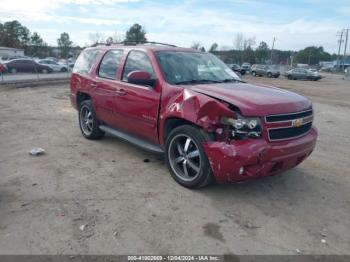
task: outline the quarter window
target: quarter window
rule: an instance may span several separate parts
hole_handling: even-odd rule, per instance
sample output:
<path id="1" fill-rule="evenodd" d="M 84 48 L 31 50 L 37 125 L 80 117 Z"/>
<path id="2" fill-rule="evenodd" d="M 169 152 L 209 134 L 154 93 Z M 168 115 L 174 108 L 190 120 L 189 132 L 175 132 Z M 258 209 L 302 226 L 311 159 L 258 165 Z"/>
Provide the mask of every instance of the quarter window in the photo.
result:
<path id="1" fill-rule="evenodd" d="M 88 74 L 92 66 L 95 61 L 97 56 L 99 55 L 100 51 L 96 49 L 89 49 L 91 50 L 86 50 L 82 52 L 76 61 L 76 62 L 73 69 L 73 73 L 86 74 Z"/>
<path id="2" fill-rule="evenodd" d="M 135 71 L 145 71 L 151 74 L 153 80 L 155 78 L 155 74 L 150 61 L 146 53 L 139 51 L 131 51 L 129 55 L 128 56 L 125 66 L 123 76 L 123 81 L 127 81 L 127 76 L 130 72 Z"/>
<path id="3" fill-rule="evenodd" d="M 100 65 L 98 74 L 99 76 L 104 78 L 115 79 L 117 70 L 119 68 L 122 56 L 122 50 L 112 50 L 107 52 L 104 56 Z"/>

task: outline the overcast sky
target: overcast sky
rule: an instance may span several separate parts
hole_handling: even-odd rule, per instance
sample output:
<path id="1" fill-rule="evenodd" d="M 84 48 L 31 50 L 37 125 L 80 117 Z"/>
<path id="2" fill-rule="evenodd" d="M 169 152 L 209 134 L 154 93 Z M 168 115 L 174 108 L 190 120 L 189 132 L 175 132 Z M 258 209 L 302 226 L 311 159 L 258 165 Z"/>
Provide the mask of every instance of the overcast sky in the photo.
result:
<path id="1" fill-rule="evenodd" d="M 189 46 L 195 41 L 199 41 L 207 48 L 215 41 L 221 46 L 233 46 L 233 40 L 236 33 L 241 33 L 246 37 L 256 37 L 256 42 L 265 41 L 271 46 L 273 36 L 277 38 L 275 47 L 279 49 L 298 50 L 310 45 L 324 46 L 325 50 L 331 52 L 337 52 L 337 32 L 346 27 L 350 27 L 350 0 L 327 1 L 323 0 L 266 0 L 262 1 L 258 0 L 184 0 L 176 1 L 110 0 L 0 0 L 0 22 L 16 19 L 29 28 L 32 32 L 37 31 L 49 44 L 56 45 L 56 40 L 61 32 L 68 32 L 75 44 L 84 45 L 90 42 L 89 37 L 91 33 L 98 32 L 106 36 L 118 34 L 122 35 L 133 23 L 139 23 L 146 28 L 148 40 L 171 43 L 182 46 Z"/>

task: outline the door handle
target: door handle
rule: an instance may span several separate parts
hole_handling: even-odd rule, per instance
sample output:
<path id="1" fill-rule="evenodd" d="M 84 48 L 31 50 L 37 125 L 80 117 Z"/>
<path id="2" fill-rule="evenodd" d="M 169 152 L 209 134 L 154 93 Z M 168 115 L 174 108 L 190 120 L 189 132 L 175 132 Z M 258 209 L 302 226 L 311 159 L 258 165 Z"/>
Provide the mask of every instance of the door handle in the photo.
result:
<path id="1" fill-rule="evenodd" d="M 91 82 L 90 85 L 90 87 L 94 87 L 93 88 L 97 87 L 97 83 L 95 82 Z"/>
<path id="2" fill-rule="evenodd" d="M 128 93 L 123 89 L 118 89 L 120 90 L 116 90 L 116 94 L 122 96 L 126 95 Z"/>

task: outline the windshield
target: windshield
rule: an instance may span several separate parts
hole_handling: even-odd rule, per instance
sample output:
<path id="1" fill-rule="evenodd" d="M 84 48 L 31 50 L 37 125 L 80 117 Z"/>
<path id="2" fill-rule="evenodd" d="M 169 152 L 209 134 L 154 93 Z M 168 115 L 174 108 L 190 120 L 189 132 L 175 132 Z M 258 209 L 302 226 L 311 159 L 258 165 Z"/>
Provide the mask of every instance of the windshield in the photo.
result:
<path id="1" fill-rule="evenodd" d="M 215 56 L 209 53 L 189 52 L 163 51 L 156 52 L 156 56 L 167 82 L 171 84 L 189 84 L 194 83 L 198 84 L 209 83 L 220 83 L 234 81 L 241 81 L 239 77 L 225 64 Z"/>

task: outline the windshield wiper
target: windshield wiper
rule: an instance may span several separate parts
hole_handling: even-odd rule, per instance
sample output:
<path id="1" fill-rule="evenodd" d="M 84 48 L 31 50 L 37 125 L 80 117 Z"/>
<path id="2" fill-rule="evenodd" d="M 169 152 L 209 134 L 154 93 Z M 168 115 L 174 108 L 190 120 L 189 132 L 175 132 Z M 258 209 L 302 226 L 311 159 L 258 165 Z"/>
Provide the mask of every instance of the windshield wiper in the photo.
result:
<path id="1" fill-rule="evenodd" d="M 229 79 L 225 79 L 220 82 L 224 83 L 231 82 L 237 82 L 244 83 L 246 82 L 236 78 L 231 78 Z"/>
<path id="2" fill-rule="evenodd" d="M 222 81 L 215 80 L 203 79 L 191 79 L 193 80 L 180 81 L 175 83 L 176 85 L 187 84 L 193 84 L 210 83 L 222 83 Z"/>

